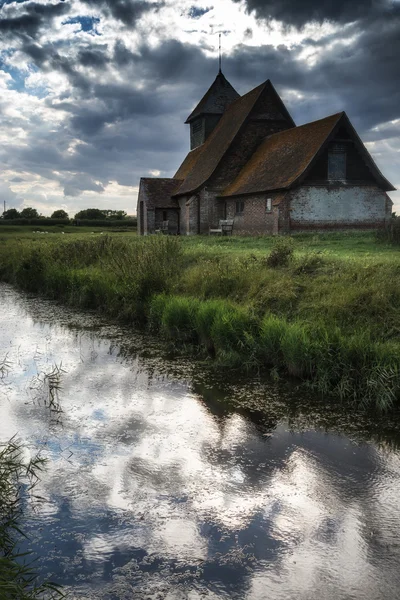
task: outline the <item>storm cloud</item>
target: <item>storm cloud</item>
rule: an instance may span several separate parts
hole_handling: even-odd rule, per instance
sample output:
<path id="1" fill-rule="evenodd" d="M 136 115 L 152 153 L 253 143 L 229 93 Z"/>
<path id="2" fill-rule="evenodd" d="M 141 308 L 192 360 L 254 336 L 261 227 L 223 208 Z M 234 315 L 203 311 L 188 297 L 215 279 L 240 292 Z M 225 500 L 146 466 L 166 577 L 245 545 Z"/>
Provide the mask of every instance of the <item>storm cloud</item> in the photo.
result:
<path id="1" fill-rule="evenodd" d="M 326 21 L 345 23 L 367 18 L 371 19 L 381 14 L 389 14 L 397 8 L 394 1 L 390 0 L 302 0 L 245 0 L 246 7 L 249 12 L 254 12 L 257 18 L 262 18 L 267 20 L 274 19 L 296 27 L 302 27 L 306 24 L 312 22 L 322 23 Z M 238 2 L 243 0 L 233 0 Z"/>
<path id="2" fill-rule="evenodd" d="M 4 17 L 0 12 L 0 33 L 14 36 L 23 34 L 35 38 L 42 27 L 48 27 L 54 18 L 66 14 L 69 10 L 69 6 L 67 2 L 62 1 L 55 4 L 42 4 L 35 2 L 25 2 L 17 4 L 17 11 L 13 6 L 5 13 Z"/>
<path id="3" fill-rule="evenodd" d="M 89 6 L 100 9 L 106 16 L 110 16 L 120 21 L 128 26 L 132 26 L 146 13 L 150 11 L 157 11 L 165 4 L 162 2 L 147 2 L 143 0 L 81 0 Z"/>
<path id="4" fill-rule="evenodd" d="M 399 186 L 400 125 L 399 4 L 378 0 L 347 2 L 246 1 L 246 5 L 231 1 L 231 21 L 227 20 L 226 5 L 187 2 L 127 0 L 37 0 L 17 3 L 0 3 L 0 186 L 8 191 L 9 204 L 39 202 L 39 209 L 49 212 L 62 204 L 72 211 L 90 204 L 134 212 L 139 176 L 171 176 L 189 148 L 189 133 L 184 121 L 214 79 L 218 68 L 216 32 L 223 29 L 230 32 L 224 39 L 223 71 L 241 95 L 268 78 L 272 80 L 298 125 L 345 109 L 387 177 Z"/>

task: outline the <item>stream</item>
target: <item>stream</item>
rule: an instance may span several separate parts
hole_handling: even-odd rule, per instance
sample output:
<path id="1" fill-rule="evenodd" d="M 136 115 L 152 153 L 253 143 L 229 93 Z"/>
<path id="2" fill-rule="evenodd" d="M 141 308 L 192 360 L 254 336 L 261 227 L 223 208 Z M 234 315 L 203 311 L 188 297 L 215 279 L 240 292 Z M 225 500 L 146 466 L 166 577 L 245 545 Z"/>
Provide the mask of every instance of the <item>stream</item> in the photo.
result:
<path id="1" fill-rule="evenodd" d="M 0 284 L 0 361 L 7 356 L 8 371 L 0 382 L 0 442 L 5 442 L 15 435 L 25 446 L 27 455 L 39 453 L 48 461 L 36 491 L 44 500 L 38 504 L 27 501 L 24 529 L 29 538 L 21 547 L 38 555 L 36 567 L 41 576 L 63 585 L 70 599 L 153 600 L 243 599 L 250 600 L 398 600 L 400 593 L 400 419 L 396 416 L 370 418 L 331 399 L 315 399 L 292 383 L 216 370 L 191 358 L 170 356 L 167 348 L 154 337 L 112 323 L 95 314 L 85 313 L 16 291 L 10 285 Z"/>

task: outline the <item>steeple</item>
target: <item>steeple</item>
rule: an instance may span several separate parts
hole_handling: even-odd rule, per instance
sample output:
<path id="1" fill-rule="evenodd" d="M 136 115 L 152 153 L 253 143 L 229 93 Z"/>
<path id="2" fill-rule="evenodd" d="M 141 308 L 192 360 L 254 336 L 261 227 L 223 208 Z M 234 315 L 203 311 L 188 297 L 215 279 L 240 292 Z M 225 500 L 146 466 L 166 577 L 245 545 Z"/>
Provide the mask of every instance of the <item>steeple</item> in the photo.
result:
<path id="1" fill-rule="evenodd" d="M 222 115 L 231 103 L 239 97 L 239 95 L 223 74 L 220 70 L 214 81 L 206 93 L 184 123 L 190 123 L 191 137 L 191 150 L 202 144 L 206 140 L 217 124 Z"/>

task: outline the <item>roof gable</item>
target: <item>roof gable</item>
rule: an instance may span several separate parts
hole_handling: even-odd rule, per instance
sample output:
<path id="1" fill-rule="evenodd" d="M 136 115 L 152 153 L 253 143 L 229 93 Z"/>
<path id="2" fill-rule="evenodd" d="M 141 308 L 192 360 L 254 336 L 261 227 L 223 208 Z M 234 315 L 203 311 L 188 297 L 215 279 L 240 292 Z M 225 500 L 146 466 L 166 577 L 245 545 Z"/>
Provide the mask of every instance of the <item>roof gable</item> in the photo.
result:
<path id="1" fill-rule="evenodd" d="M 220 70 L 214 81 L 206 93 L 189 116 L 185 122 L 189 123 L 197 117 L 203 114 L 223 114 L 230 104 L 240 96 L 237 92 L 225 77 Z"/>
<path id="2" fill-rule="evenodd" d="M 253 117 L 259 120 L 282 121 L 282 120 L 286 121 L 290 127 L 295 127 L 296 125 L 281 98 L 269 78 L 265 83 L 265 86 L 263 92 L 260 96 L 253 110 Z"/>
<path id="3" fill-rule="evenodd" d="M 379 185 L 386 191 L 395 191 L 396 189 L 383 175 L 359 136 L 356 131 L 346 113 L 344 111 L 342 119 L 342 123 L 348 130 L 354 142 L 356 147 L 360 153 L 365 163 L 369 169 Z"/>
<path id="4" fill-rule="evenodd" d="M 368 166 L 381 187 L 387 191 L 394 189 L 391 185 L 382 175 L 356 133 L 345 113 L 341 112 L 323 119 L 277 133 L 266 138 L 233 182 L 223 191 L 222 196 L 231 196 L 284 189 L 288 189 L 303 179 L 309 171 L 320 153 L 339 127 L 344 125 L 350 128 L 351 135 Z"/>
<path id="5" fill-rule="evenodd" d="M 206 183 L 213 173 L 235 138 L 248 118 L 252 116 L 252 112 L 259 100 L 266 105 L 268 104 L 268 97 L 272 94 L 275 102 L 279 102 L 280 110 L 288 116 L 290 124 L 294 123 L 282 102 L 269 80 L 268 80 L 233 102 L 222 116 L 219 122 L 204 144 L 201 146 L 190 171 L 186 172 L 186 162 L 189 158 L 190 152 L 175 176 L 184 172 L 186 176 L 182 185 L 175 194 L 179 195 L 193 192 Z M 257 110 L 253 117 L 264 119 L 266 114 L 260 116 Z"/>

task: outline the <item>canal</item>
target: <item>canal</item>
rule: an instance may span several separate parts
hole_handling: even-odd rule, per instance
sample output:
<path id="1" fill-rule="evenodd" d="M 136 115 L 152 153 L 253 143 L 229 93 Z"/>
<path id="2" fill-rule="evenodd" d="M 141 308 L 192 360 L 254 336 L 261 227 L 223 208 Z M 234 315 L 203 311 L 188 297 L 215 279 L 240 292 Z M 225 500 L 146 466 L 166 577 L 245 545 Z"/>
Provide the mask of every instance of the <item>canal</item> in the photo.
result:
<path id="1" fill-rule="evenodd" d="M 64 585 L 71 598 L 119 600 L 126 599 L 185 600 L 210 599 L 283 600 L 397 600 L 400 595 L 400 441 L 398 417 L 369 418 L 330 399 L 318 400 L 287 382 L 239 376 L 231 371 L 216 373 L 210 366 L 185 358 L 173 358 L 158 340 L 110 323 L 96 315 L 80 312 L 21 293 L 0 283 L 0 362 L 5 356 L 10 367 L 0 383 L 0 442 L 16 435 L 31 456 L 39 451 L 48 461 L 37 490 L 44 500 L 28 505 L 23 527 L 29 537 L 21 549 L 35 552 L 39 574 Z"/>

